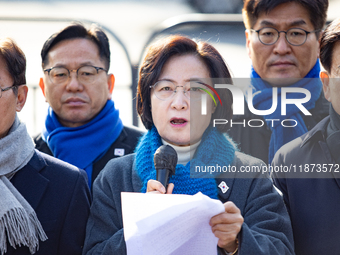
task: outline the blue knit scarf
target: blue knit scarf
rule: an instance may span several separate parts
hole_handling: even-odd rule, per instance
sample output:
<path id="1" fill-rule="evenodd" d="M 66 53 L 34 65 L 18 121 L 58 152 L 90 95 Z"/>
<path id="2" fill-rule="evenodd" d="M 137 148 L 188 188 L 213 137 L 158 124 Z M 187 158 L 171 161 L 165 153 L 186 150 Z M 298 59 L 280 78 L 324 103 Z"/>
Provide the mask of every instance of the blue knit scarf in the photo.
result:
<path id="1" fill-rule="evenodd" d="M 262 116 L 266 119 L 278 119 L 281 121 L 274 121 L 274 126 L 271 121 L 266 122 L 272 131 L 269 148 L 268 162 L 270 164 L 277 150 L 286 143 L 302 135 L 308 131 L 305 124 L 299 109 L 294 105 L 288 103 L 285 116 L 281 116 L 281 89 L 279 86 L 278 91 L 278 102 L 276 110 L 270 115 Z M 307 110 L 315 108 L 315 103 L 320 96 L 322 89 L 322 84 L 319 78 L 320 68 L 319 60 L 318 59 L 315 65 L 305 77 L 306 78 L 315 78 L 313 79 L 303 79 L 294 84 L 290 85 L 290 87 L 300 87 L 309 90 L 311 94 L 311 99 L 303 105 Z M 261 110 L 268 110 L 272 105 L 272 86 L 262 81 L 252 66 L 251 78 L 259 78 L 257 79 L 252 79 L 251 82 L 253 86 L 253 104 L 256 109 Z M 298 124 L 294 127 L 283 127 L 280 122 L 285 119 L 294 119 Z M 287 98 L 302 98 L 305 96 L 301 93 L 288 93 Z"/>
<path id="2" fill-rule="evenodd" d="M 190 164 L 201 166 L 208 165 L 228 165 L 232 163 L 235 153 L 235 146 L 231 139 L 221 133 L 215 128 L 208 128 L 204 133 L 200 144 L 193 159 L 185 165 L 177 164 L 175 174 L 170 178 L 169 183 L 174 183 L 174 187 L 173 194 L 184 194 L 193 195 L 200 191 L 211 198 L 217 199 L 218 192 L 216 183 L 214 178 L 190 178 Z M 152 127 L 141 139 L 136 149 L 136 170 L 143 183 L 141 192 L 146 192 L 147 184 L 148 180 L 152 179 L 156 179 L 156 172 L 153 159 L 155 151 L 162 145 L 161 137 L 159 135 L 156 128 Z M 211 176 L 209 173 L 209 177 L 217 177 L 215 176 Z"/>
<path id="3" fill-rule="evenodd" d="M 119 116 L 119 111 L 115 109 L 113 101 L 108 100 L 105 106 L 97 116 L 87 124 L 77 127 L 65 127 L 60 124 L 54 111 L 49 107 L 42 135 L 43 140 L 46 142 L 56 158 L 60 159 L 87 171 L 89 186 L 91 186 L 92 164 L 98 159 L 103 156 L 120 134 L 123 128 L 123 124 Z"/>

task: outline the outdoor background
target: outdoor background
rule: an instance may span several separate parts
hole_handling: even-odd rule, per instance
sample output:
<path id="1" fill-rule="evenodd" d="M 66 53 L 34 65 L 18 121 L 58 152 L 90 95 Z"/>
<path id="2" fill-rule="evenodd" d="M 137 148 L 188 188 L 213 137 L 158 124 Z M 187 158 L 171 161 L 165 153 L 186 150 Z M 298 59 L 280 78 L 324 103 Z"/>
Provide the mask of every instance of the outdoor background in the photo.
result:
<path id="1" fill-rule="evenodd" d="M 116 76 L 116 84 L 113 93 L 113 99 L 120 112 L 120 116 L 125 125 L 140 125 L 133 111 L 134 106 L 132 84 L 136 84 L 137 77 L 132 68 L 137 68 L 148 42 L 152 39 L 156 32 L 177 23 L 185 24 L 165 31 L 164 35 L 170 33 L 179 33 L 210 42 L 219 50 L 236 78 L 248 77 L 250 66 L 250 61 L 247 55 L 245 47 L 244 29 L 240 13 L 242 4 L 242 0 L 116 0 L 88 1 L 74 0 L 56 1 L 52 0 L 36 1 L 0 1 L 0 37 L 8 36 L 13 38 L 23 50 L 27 59 L 27 83 L 30 88 L 28 100 L 24 109 L 18 116 L 27 124 L 29 133 L 33 135 L 41 131 L 47 108 L 47 104 L 38 86 L 39 78 L 43 75 L 41 64 L 40 52 L 44 42 L 51 35 L 67 25 L 72 21 L 82 21 L 87 27 L 92 23 L 97 23 L 107 32 L 111 45 L 111 67 L 109 71 Z M 340 0 L 330 0 L 328 18 L 329 22 L 340 15 Z M 195 24 L 188 22 L 192 20 L 205 21 Z M 212 24 L 208 24 L 210 20 L 216 20 Z"/>

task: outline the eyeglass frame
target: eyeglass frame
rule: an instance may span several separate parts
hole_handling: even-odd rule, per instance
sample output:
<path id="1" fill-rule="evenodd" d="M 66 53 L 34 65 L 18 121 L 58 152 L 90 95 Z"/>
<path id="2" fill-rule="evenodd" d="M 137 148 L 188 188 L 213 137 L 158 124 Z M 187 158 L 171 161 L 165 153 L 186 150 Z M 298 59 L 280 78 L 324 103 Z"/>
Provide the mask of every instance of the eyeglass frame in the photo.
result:
<path id="1" fill-rule="evenodd" d="M 25 84 L 15 85 L 13 82 L 13 85 L 5 88 L 2 88 L 0 84 L 0 90 L 1 94 L 0 92 L 0 99 L 2 96 L 2 92 L 7 91 L 11 89 L 17 88 L 18 87 L 23 85 Z"/>
<path id="2" fill-rule="evenodd" d="M 51 70 L 55 69 L 56 68 L 63 68 L 67 70 L 69 74 L 68 76 L 68 80 L 70 78 L 71 74 L 71 72 L 75 72 L 76 70 L 76 76 L 78 79 L 78 73 L 79 69 L 80 69 L 87 66 L 95 68 L 97 72 L 98 75 L 99 71 L 99 70 L 103 70 L 103 71 L 107 72 L 109 71 L 101 67 L 97 67 L 92 65 L 84 65 L 82 66 L 77 69 L 69 69 L 63 66 L 56 66 L 46 69 L 42 70 L 45 72 L 48 72 L 48 76 L 53 84 L 54 84 L 50 75 Z M 58 85 L 60 84 L 56 84 L 54 85 Z"/>
<path id="3" fill-rule="evenodd" d="M 307 40 L 308 35 L 312 33 L 315 33 L 320 31 L 320 29 L 311 31 L 307 31 L 301 28 L 291 28 L 286 31 L 280 31 L 275 28 L 271 27 L 264 27 L 257 30 L 253 29 L 250 29 L 250 31 L 255 32 L 257 33 L 259 41 L 264 45 L 273 45 L 278 41 L 280 37 L 280 33 L 285 33 L 285 38 L 288 43 L 293 46 L 300 46 L 304 44 Z M 300 44 L 293 44 L 288 40 L 287 36 L 287 32 L 293 29 L 298 29 L 304 31 L 306 34 L 304 42 Z M 268 28 L 276 30 L 278 33 L 277 40 L 276 38 L 275 42 L 269 44 L 263 43 L 261 39 L 260 40 L 260 36 L 259 32 L 263 29 L 265 29 Z"/>
<path id="4" fill-rule="evenodd" d="M 175 90 L 173 91 L 172 95 L 165 99 L 162 99 L 156 96 L 159 100 L 166 101 L 174 97 L 174 96 L 177 92 L 177 88 L 180 87 L 184 88 L 183 89 L 183 92 L 186 98 L 190 100 L 193 100 L 189 97 L 188 97 L 186 93 L 187 91 L 184 89 L 185 85 L 183 86 L 178 86 L 180 85 L 176 86 L 175 86 Z M 185 84 L 189 83 L 190 84 L 192 82 L 197 82 L 205 86 L 209 86 L 205 83 L 200 81 L 194 80 L 192 81 L 190 81 Z M 154 84 L 149 86 L 150 89 L 154 89 L 154 88 L 158 83 L 163 81 L 164 80 L 159 80 L 161 81 L 158 81 Z M 167 80 L 165 81 L 170 82 L 174 85 L 175 85 L 172 81 Z"/>

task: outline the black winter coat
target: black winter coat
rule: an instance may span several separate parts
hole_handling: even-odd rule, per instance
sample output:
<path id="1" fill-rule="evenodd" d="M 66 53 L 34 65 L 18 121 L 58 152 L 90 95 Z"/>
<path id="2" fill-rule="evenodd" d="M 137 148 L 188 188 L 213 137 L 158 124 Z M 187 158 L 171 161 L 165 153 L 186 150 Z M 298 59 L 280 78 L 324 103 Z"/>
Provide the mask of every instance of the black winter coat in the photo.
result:
<path id="1" fill-rule="evenodd" d="M 85 236 L 85 232 L 86 224 L 90 210 L 91 196 L 87 182 L 87 177 L 85 171 L 79 169 L 69 164 L 40 152 L 36 150 L 28 164 L 15 174 L 11 181 L 14 186 L 32 207 L 35 211 L 40 222 L 48 238 L 47 240 L 39 243 L 39 250 L 34 254 L 39 255 L 81 255 Z M 8 245 L 6 255 L 30 255 L 29 247 L 23 246 L 14 248 Z"/>
<path id="2" fill-rule="evenodd" d="M 243 115 L 233 115 L 233 122 L 241 123 L 245 120 L 246 125 L 244 126 L 239 124 L 233 125 L 228 132 L 229 136 L 238 144 L 240 151 L 244 153 L 260 159 L 266 163 L 272 163 L 268 161 L 269 145 L 271 137 L 271 131 L 264 120 L 265 119 L 261 116 L 256 115 L 250 112 L 245 101 L 245 108 L 244 106 L 245 114 Z M 319 122 L 329 114 L 329 102 L 325 98 L 322 92 L 319 98 L 316 102 L 315 108 L 309 110 L 312 115 L 303 117 L 306 126 L 309 131 Z M 251 127 L 247 125 L 248 121 L 252 119 L 262 119 L 265 124 L 261 127 Z"/>
<path id="3" fill-rule="evenodd" d="M 136 146 L 140 138 L 144 133 L 136 128 L 133 128 L 124 126 L 124 127 L 121 133 L 114 143 L 111 146 L 104 156 L 94 163 L 93 166 L 92 178 L 91 185 L 100 172 L 105 166 L 110 159 L 115 158 L 120 156 L 115 154 L 115 149 L 124 149 L 125 155 L 133 153 Z M 35 148 L 40 151 L 52 156 L 54 156 L 47 144 L 42 138 L 40 133 L 38 136 L 34 137 L 34 141 L 36 145 Z"/>
<path id="4" fill-rule="evenodd" d="M 288 214 L 282 200 L 282 198 L 274 188 L 271 180 L 264 176 L 260 177 L 260 172 L 254 175 L 260 178 L 238 178 L 239 173 L 237 172 L 226 178 L 215 178 L 217 187 L 223 180 L 229 189 L 224 194 L 218 187 L 218 197 L 221 202 L 232 201 L 239 208 L 244 219 L 241 232 L 239 234 L 239 250 L 238 254 L 253 255 L 274 255 L 293 254 L 292 236 L 291 227 Z M 116 254 L 123 255 L 127 253 L 124 235 L 122 210 L 121 205 L 121 192 L 140 192 L 141 188 L 143 184 L 135 168 L 135 155 L 131 154 L 117 159 L 111 160 L 106 166 L 96 180 L 93 186 L 93 202 L 89 219 L 87 225 L 86 237 L 83 254 L 90 255 L 94 254 L 109 255 Z M 239 169 L 245 166 L 260 166 L 264 163 L 257 159 L 236 151 L 234 159 L 231 165 Z"/>
<path id="5" fill-rule="evenodd" d="M 340 238 L 339 234 L 340 224 L 340 167 L 333 159 L 326 143 L 326 129 L 331 117 L 326 117 L 310 131 L 304 135 L 284 145 L 276 154 L 273 160 L 272 165 L 277 167 L 284 166 L 291 169 L 289 173 L 273 172 L 273 179 L 276 186 L 282 191 L 284 200 L 292 222 L 295 247 L 295 251 L 297 255 L 329 254 L 340 254 Z"/>

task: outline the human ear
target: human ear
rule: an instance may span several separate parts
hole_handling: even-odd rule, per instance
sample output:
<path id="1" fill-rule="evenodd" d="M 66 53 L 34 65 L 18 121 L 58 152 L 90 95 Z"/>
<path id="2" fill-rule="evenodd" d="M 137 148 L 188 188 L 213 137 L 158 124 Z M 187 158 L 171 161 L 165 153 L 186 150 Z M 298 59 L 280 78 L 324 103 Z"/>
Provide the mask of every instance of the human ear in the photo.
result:
<path id="1" fill-rule="evenodd" d="M 323 29 L 319 34 L 318 38 L 317 39 L 317 48 L 316 46 L 317 52 L 317 58 L 321 57 L 320 56 L 320 45 L 322 36 L 324 32 Z"/>
<path id="2" fill-rule="evenodd" d="M 249 30 L 245 30 L 246 44 L 247 53 L 250 59 L 251 59 L 251 50 L 250 46 L 251 42 L 251 37 L 250 39 L 251 35 L 251 32 Z"/>
<path id="3" fill-rule="evenodd" d="M 112 93 L 114 88 L 115 82 L 115 76 L 113 74 L 109 74 L 108 77 L 108 86 L 109 92 L 108 99 L 111 99 L 112 97 Z"/>
<path id="4" fill-rule="evenodd" d="M 216 106 L 214 102 L 212 102 L 212 113 L 213 115 L 216 110 L 218 106 L 217 104 Z"/>
<path id="5" fill-rule="evenodd" d="M 44 96 L 45 98 L 45 87 L 44 83 L 43 78 L 40 78 L 39 82 L 39 86 L 41 89 Z"/>
<path id="6" fill-rule="evenodd" d="M 330 80 L 329 75 L 327 71 L 322 71 L 320 72 L 320 76 L 321 82 L 322 80 L 324 94 L 326 99 L 330 102 L 331 102 L 331 96 L 330 85 L 329 87 Z"/>
<path id="7" fill-rule="evenodd" d="M 25 104 L 27 98 L 28 88 L 26 85 L 21 85 L 19 86 L 18 87 L 18 93 L 17 98 L 16 111 L 19 112 L 21 111 Z"/>

